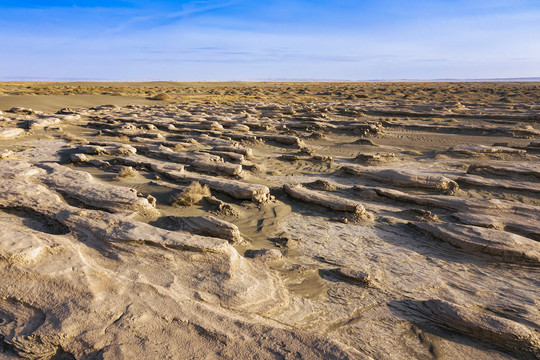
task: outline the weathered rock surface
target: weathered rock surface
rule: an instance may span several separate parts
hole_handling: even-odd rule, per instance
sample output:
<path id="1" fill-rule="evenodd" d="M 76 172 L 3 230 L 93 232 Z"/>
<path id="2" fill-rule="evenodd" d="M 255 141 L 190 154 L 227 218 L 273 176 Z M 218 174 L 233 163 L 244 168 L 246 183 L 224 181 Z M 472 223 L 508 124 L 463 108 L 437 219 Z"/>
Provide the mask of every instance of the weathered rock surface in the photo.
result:
<path id="1" fill-rule="evenodd" d="M 23 209 L 30 212 L 36 212 L 48 218 L 61 223 L 68 228 L 83 235 L 89 233 L 101 241 L 151 242 L 166 246 L 184 248 L 197 251 L 222 251 L 219 249 L 228 249 L 225 242 L 189 234 L 178 234 L 159 229 L 141 222 L 129 219 L 124 216 L 109 213 L 99 210 L 82 209 L 65 204 L 58 195 L 41 185 L 32 184 L 25 173 L 15 174 L 15 179 L 9 179 L 6 175 L 1 188 L 0 206 L 9 209 Z M 61 186 L 54 181 L 64 177 L 77 176 L 78 171 L 70 170 L 63 172 L 63 166 L 55 164 L 48 170 L 53 169 L 53 176 L 41 175 L 49 186 L 49 181 L 55 186 Z M 88 188 L 75 185 L 67 189 L 70 195 L 85 200 L 97 201 L 86 192 Z M 123 193 L 111 185 L 111 188 L 101 187 L 101 193 L 112 192 L 111 198 L 118 196 L 120 201 L 124 200 Z M 33 169 L 29 165 L 28 170 Z M 87 181 L 92 182 L 88 177 Z"/>
<path id="2" fill-rule="evenodd" d="M 369 154 L 361 153 L 356 156 L 357 157 L 353 160 L 363 165 L 381 165 L 396 162 L 398 161 L 394 153 L 383 153 Z"/>
<path id="3" fill-rule="evenodd" d="M 240 163 L 244 162 L 245 159 L 244 155 L 234 152 L 219 151 L 209 150 L 208 152 L 211 154 L 217 155 L 225 159 L 231 160 L 231 161 Z"/>
<path id="4" fill-rule="evenodd" d="M 350 212 L 360 214 L 367 214 L 367 213 L 363 205 L 358 202 L 331 194 L 322 193 L 314 190 L 309 190 L 298 184 L 294 185 L 285 184 L 283 187 L 286 192 L 295 199 L 329 208 L 333 210 Z"/>
<path id="5" fill-rule="evenodd" d="M 441 240 L 449 243 L 466 251 L 483 253 L 500 256 L 511 261 L 528 261 L 536 263 L 540 263 L 540 243 L 522 236 L 498 230 L 475 226 L 467 225 L 450 224 L 440 223 L 412 222 L 411 224 L 414 228 L 431 235 Z"/>
<path id="6" fill-rule="evenodd" d="M 458 178 L 455 180 L 459 183 L 466 184 L 472 186 L 478 186 L 488 188 L 502 188 L 512 190 L 535 192 L 540 192 L 540 183 L 535 183 L 523 181 L 519 181 L 496 179 L 491 179 L 480 176 L 472 175 L 468 174 Z"/>
<path id="7" fill-rule="evenodd" d="M 532 205 L 526 205 L 508 201 L 495 199 L 475 199 L 441 195 L 414 195 L 408 194 L 395 190 L 377 188 L 373 190 L 380 196 L 403 202 L 449 210 L 454 212 L 452 216 L 457 218 L 464 224 L 474 225 L 502 230 L 511 230 L 532 239 L 540 240 L 540 230 L 537 225 L 540 220 L 540 208 Z"/>
<path id="8" fill-rule="evenodd" d="M 0 220 L 1 227 L 0 228 L 0 260 L 10 263 L 30 263 L 34 262 L 43 254 L 51 249 L 53 242 L 50 242 L 46 235 L 41 232 L 33 230 L 29 228 L 22 227 L 16 228 L 9 226 L 12 219 L 6 216 Z"/>
<path id="9" fill-rule="evenodd" d="M 58 118 L 54 117 L 42 117 L 44 118 L 39 118 L 33 119 L 28 121 L 27 125 L 28 129 L 42 128 L 48 126 L 57 124 L 61 122 L 62 121 Z"/>
<path id="10" fill-rule="evenodd" d="M 263 203 L 269 200 L 270 194 L 269 188 L 263 185 L 246 183 L 240 181 L 195 174 L 194 173 L 167 171 L 164 175 L 171 179 L 182 182 L 188 182 L 197 181 L 208 186 L 214 190 L 225 193 L 235 198 L 251 200 L 257 203 Z"/>
<path id="11" fill-rule="evenodd" d="M 19 136 L 24 133 L 24 129 L 18 128 L 0 128 L 0 140 L 4 140 L 13 138 Z"/>
<path id="12" fill-rule="evenodd" d="M 459 187 L 456 182 L 440 174 L 426 172 L 415 170 L 375 169 L 368 167 L 364 167 L 352 165 L 348 165 L 343 167 L 344 170 L 352 174 L 367 178 L 368 179 L 403 187 L 418 187 L 435 189 L 448 191 L 452 193 L 456 191 Z"/>
<path id="13" fill-rule="evenodd" d="M 450 210 L 468 212 L 472 210 L 480 212 L 505 212 L 524 215 L 538 216 L 540 208 L 535 206 L 522 204 L 509 201 L 494 199 L 480 199 L 464 198 L 445 195 L 414 195 L 405 193 L 397 190 L 377 188 L 375 190 L 378 195 L 392 199 L 405 202 L 414 203 L 420 205 L 432 206 Z"/>
<path id="14" fill-rule="evenodd" d="M 236 164 L 232 164 L 224 162 L 217 162 L 202 160 L 191 162 L 191 166 L 195 169 L 199 171 L 213 173 L 222 173 L 226 174 L 230 176 L 239 175 L 242 171 L 242 165 Z"/>
<path id="15" fill-rule="evenodd" d="M 112 159 L 113 162 L 129 166 L 140 167 L 144 167 L 148 169 L 156 172 L 160 174 L 165 175 L 169 172 L 180 173 L 184 172 L 184 165 L 179 164 L 172 162 L 167 162 L 148 158 L 143 156 L 135 155 L 128 155 L 121 157 L 116 157 Z"/>
<path id="16" fill-rule="evenodd" d="M 105 134 L 113 136 L 142 137 L 153 139 L 163 139 L 163 135 L 161 133 L 152 131 L 153 132 L 148 132 L 144 130 L 132 129 L 104 129 L 101 131 Z"/>
<path id="17" fill-rule="evenodd" d="M 105 209 L 114 212 L 137 212 L 143 214 L 156 214 L 155 206 L 147 198 L 139 197 L 136 190 L 118 186 L 97 182 L 89 173 L 82 171 L 74 170 L 62 165 L 53 163 L 49 164 L 43 164 L 39 166 L 47 172 L 39 178 L 51 188 L 65 195 L 70 198 L 73 198 L 91 207 L 96 208 Z"/>
<path id="18" fill-rule="evenodd" d="M 186 222 L 195 232 L 228 240 L 233 243 L 242 243 L 244 240 L 237 226 L 226 221 L 218 219 L 212 216 L 198 216 L 196 217 L 183 217 L 182 221 Z"/>
<path id="19" fill-rule="evenodd" d="M 465 307 L 437 299 L 427 300 L 428 301 L 412 302 L 408 303 L 408 305 L 417 309 L 430 319 L 440 326 L 480 341 L 488 343 L 513 353 L 524 359 L 535 359 L 540 357 L 540 340 L 534 330 L 522 324 L 494 315 L 469 309 Z"/>
<path id="20" fill-rule="evenodd" d="M 284 135 L 274 135 L 258 134 L 257 137 L 264 140 L 269 141 L 273 141 L 281 144 L 288 145 L 292 145 L 301 146 L 303 141 L 296 136 Z"/>
<path id="21" fill-rule="evenodd" d="M 190 165 L 196 169 L 205 172 L 224 173 L 228 175 L 239 175 L 242 171 L 242 166 L 237 164 L 224 163 L 222 158 L 218 156 L 206 153 L 194 152 L 176 152 L 164 146 L 146 146 L 135 146 L 143 153 L 152 156 Z"/>
<path id="22" fill-rule="evenodd" d="M 496 211 L 481 211 L 477 212 L 464 210 L 464 211 L 455 213 L 453 217 L 457 218 L 461 223 L 479 226 L 501 230 L 505 230 L 514 232 L 535 240 L 540 242 L 540 229 L 538 226 L 538 216 L 529 214 L 512 213 L 512 211 L 499 213 Z"/>
<path id="23" fill-rule="evenodd" d="M 457 145 L 448 149 L 448 152 L 453 153 L 464 155 L 476 156 L 484 154 L 515 154 L 522 155 L 527 152 L 524 150 L 506 147 L 500 146 L 473 145 Z"/>
<path id="24" fill-rule="evenodd" d="M 474 164 L 469 167 L 467 172 L 470 174 L 481 174 L 479 175 L 488 174 L 504 176 L 520 175 L 527 176 L 532 176 L 540 178 L 540 167 L 536 164 L 506 165 L 481 164 Z"/>
<path id="25" fill-rule="evenodd" d="M 207 161 L 218 162 L 223 160 L 218 156 L 212 155 L 207 153 L 191 152 L 176 152 L 169 148 L 164 146 L 148 145 L 136 145 L 137 150 L 142 153 L 154 157 L 166 159 L 177 162 L 187 164 L 191 164 L 198 161 Z"/>
<path id="26" fill-rule="evenodd" d="M 137 150 L 133 146 L 126 144 L 119 144 L 117 145 L 100 146 L 96 145 L 83 145 L 78 147 L 79 151 L 86 154 L 99 155 L 105 154 L 108 155 L 116 155 L 135 154 Z"/>
<path id="27" fill-rule="evenodd" d="M 213 148 L 215 149 L 213 150 L 227 152 L 232 152 L 240 154 L 246 157 L 254 156 L 253 155 L 252 149 L 244 147 L 236 146 L 217 146 Z"/>

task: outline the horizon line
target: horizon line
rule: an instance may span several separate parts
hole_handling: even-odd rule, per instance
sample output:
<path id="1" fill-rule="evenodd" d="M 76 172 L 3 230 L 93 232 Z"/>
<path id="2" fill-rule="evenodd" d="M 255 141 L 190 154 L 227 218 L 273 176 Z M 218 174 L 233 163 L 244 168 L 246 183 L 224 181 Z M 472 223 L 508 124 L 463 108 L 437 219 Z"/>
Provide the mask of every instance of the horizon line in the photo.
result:
<path id="1" fill-rule="evenodd" d="M 337 79 L 287 78 L 248 79 L 230 79 L 226 80 L 210 79 L 184 80 L 158 79 L 141 79 L 121 80 L 90 78 L 58 78 L 24 77 L 7 77 L 5 78 L 0 78 L 0 82 L 87 82 L 93 82 L 97 83 L 101 82 L 112 83 L 145 83 L 160 82 L 183 83 L 211 83 L 258 82 L 262 83 L 281 82 L 296 82 L 300 83 L 321 82 L 326 82 L 330 83 L 334 82 L 347 83 L 376 82 L 540 82 L 540 77 L 511 77 L 489 78 L 447 78 L 425 79 L 409 79 L 405 78 L 397 79 L 365 79 L 355 80 Z"/>

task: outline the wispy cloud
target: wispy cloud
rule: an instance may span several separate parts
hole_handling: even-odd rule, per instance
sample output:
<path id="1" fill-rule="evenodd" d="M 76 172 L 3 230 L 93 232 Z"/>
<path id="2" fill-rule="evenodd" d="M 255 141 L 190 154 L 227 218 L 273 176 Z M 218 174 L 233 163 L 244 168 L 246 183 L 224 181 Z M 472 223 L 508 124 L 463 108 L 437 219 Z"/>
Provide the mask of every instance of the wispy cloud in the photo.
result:
<path id="1" fill-rule="evenodd" d="M 114 34 L 130 30 L 146 30 L 161 27 L 169 26 L 193 16 L 202 15 L 216 10 L 223 9 L 242 2 L 244 0 L 229 0 L 227 1 L 190 1 L 180 5 L 180 10 L 171 12 L 163 9 L 153 10 L 149 15 L 138 15 L 133 17 L 100 34 L 102 35 Z"/>

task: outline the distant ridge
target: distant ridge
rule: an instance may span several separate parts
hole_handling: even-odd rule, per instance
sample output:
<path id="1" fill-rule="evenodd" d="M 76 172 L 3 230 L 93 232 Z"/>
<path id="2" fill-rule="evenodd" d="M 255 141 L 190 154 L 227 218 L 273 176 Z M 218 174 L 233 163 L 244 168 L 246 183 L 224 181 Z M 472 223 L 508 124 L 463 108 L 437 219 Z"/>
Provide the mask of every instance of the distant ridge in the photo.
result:
<path id="1" fill-rule="evenodd" d="M 356 80 L 332 79 L 315 79 L 309 78 L 305 79 L 285 78 L 251 79 L 230 79 L 226 80 L 210 79 L 184 79 L 180 80 L 162 79 L 128 79 L 130 80 L 119 79 L 76 78 L 52 78 L 30 77 L 0 77 L 0 81 L 7 82 L 113 82 L 169 82 L 259 82 L 349 82 L 540 82 L 540 77 L 525 77 L 503 78 L 481 78 L 465 79 L 451 78 L 429 79 L 378 79 Z"/>
<path id="2" fill-rule="evenodd" d="M 533 82 L 540 81 L 540 77 L 518 77 L 514 78 L 497 78 L 475 79 L 439 79 L 433 80 L 431 81 L 451 82 L 455 81 L 458 82 L 513 82 L 523 82 L 521 81 L 529 82 Z M 425 80 L 417 80 L 420 81 L 427 81 Z M 415 80 L 411 80 L 409 81 L 413 81 Z"/>

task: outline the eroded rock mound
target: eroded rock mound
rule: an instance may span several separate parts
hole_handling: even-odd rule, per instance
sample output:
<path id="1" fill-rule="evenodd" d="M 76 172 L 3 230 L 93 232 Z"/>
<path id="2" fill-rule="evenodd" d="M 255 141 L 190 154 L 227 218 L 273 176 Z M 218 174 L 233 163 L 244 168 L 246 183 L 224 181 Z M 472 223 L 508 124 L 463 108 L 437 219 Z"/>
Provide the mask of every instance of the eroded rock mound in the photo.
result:
<path id="1" fill-rule="evenodd" d="M 367 214 L 365 208 L 359 202 L 334 195 L 307 189 L 298 184 L 296 185 L 284 185 L 284 190 L 291 196 L 302 201 L 315 204 L 332 209 L 333 210 L 350 212 L 360 214 Z"/>
<path id="2" fill-rule="evenodd" d="M 517 260 L 528 261 L 539 264 L 540 262 L 540 243 L 522 236 L 498 230 L 468 225 L 433 223 L 419 222 L 409 223 L 417 229 L 460 248 L 466 251 L 477 252 L 495 255 L 512 260 Z"/>
<path id="3" fill-rule="evenodd" d="M 74 170 L 64 166 L 52 163 L 53 164 L 43 164 L 39 166 L 47 172 L 39 177 L 49 187 L 70 198 L 73 198 L 91 207 L 105 209 L 114 212 L 137 212 L 143 214 L 157 214 L 155 207 L 147 198 L 139 196 L 136 190 L 107 184 L 96 181 L 89 173 L 82 171 Z"/>
<path id="4" fill-rule="evenodd" d="M 423 171 L 413 170 L 377 169 L 373 169 L 369 167 L 363 167 L 352 165 L 348 165 L 343 167 L 345 171 L 358 176 L 377 181 L 403 187 L 418 187 L 432 189 L 444 190 L 453 193 L 459 188 L 456 182 L 445 176 L 435 173 L 431 173 Z"/>

